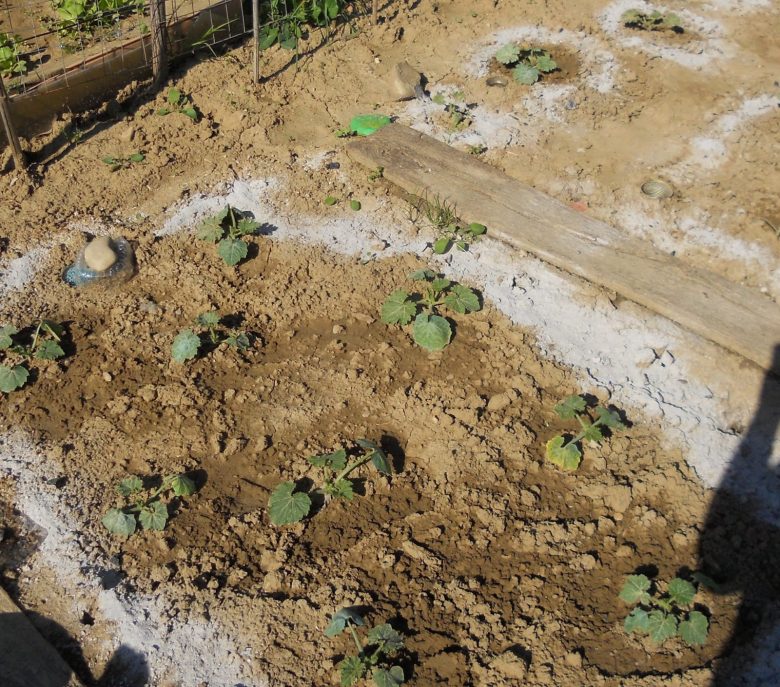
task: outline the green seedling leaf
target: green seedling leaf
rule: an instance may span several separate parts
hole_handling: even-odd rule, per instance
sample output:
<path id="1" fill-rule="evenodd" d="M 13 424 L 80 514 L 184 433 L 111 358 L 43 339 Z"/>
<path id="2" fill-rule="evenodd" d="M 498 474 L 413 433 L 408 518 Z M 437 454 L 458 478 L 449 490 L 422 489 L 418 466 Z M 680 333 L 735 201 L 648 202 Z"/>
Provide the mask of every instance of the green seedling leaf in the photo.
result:
<path id="1" fill-rule="evenodd" d="M 441 105 L 445 105 L 446 103 L 446 98 L 444 94 L 442 93 L 437 93 L 431 97 L 431 101 L 436 104 Z"/>
<path id="2" fill-rule="evenodd" d="M 182 113 L 193 121 L 197 121 L 198 117 L 198 114 L 195 108 L 191 107 L 186 107 L 182 109 Z"/>
<path id="3" fill-rule="evenodd" d="M 338 201 L 336 197 L 328 195 L 324 200 L 324 204 L 327 206 L 331 206 L 335 205 Z"/>
<path id="4" fill-rule="evenodd" d="M 498 50 L 495 55 L 496 60 L 500 63 L 506 66 L 510 66 L 518 62 L 520 58 L 520 50 L 518 44 L 507 44 Z"/>
<path id="5" fill-rule="evenodd" d="M 679 606 L 687 606 L 692 603 L 696 593 L 696 589 L 694 585 L 684 579 L 678 578 L 674 578 L 668 583 L 667 592 L 672 601 Z"/>
<path id="6" fill-rule="evenodd" d="M 581 461 L 582 454 L 576 445 L 572 443 L 566 445 L 563 436 L 558 435 L 549 440 L 546 445 L 546 455 L 549 461 L 563 469 L 569 471 L 573 471 L 577 469 Z"/>
<path id="7" fill-rule="evenodd" d="M 309 513 L 311 506 L 311 500 L 307 493 L 299 492 L 294 493 L 296 486 L 294 482 L 283 482 L 274 489 L 269 500 L 269 516 L 272 523 L 276 525 L 281 525 L 299 522 Z"/>
<path id="8" fill-rule="evenodd" d="M 362 616 L 357 611 L 352 608 L 347 607 L 341 609 L 334 614 L 329 625 L 324 632 L 325 636 L 332 637 L 339 635 L 347 626 L 349 622 L 357 626 L 363 626 L 365 622 Z"/>
<path id="9" fill-rule="evenodd" d="M 535 66 L 538 70 L 544 73 L 548 73 L 556 70 L 558 67 L 557 63 L 547 54 L 543 54 L 536 59 Z"/>
<path id="10" fill-rule="evenodd" d="M 191 329 L 184 329 L 175 338 L 172 345 L 172 356 L 175 361 L 181 363 L 196 357 L 199 351 L 201 344 L 201 340 L 199 336 L 194 333 Z"/>
<path id="11" fill-rule="evenodd" d="M 586 402 L 580 395 L 571 395 L 559 403 L 554 408 L 554 410 L 561 419 L 572 419 L 576 417 L 578 413 L 584 411 L 586 408 Z"/>
<path id="12" fill-rule="evenodd" d="M 666 640 L 676 635 L 678 630 L 678 622 L 675 616 L 664 612 L 660 610 L 653 610 L 648 615 L 648 633 L 651 639 L 655 644 L 659 645 L 663 644 Z"/>
<path id="13" fill-rule="evenodd" d="M 625 618 L 624 625 L 624 629 L 629 633 L 648 634 L 650 627 L 648 611 L 636 606 L 629 615 Z"/>
<path id="14" fill-rule="evenodd" d="M 620 599 L 629 604 L 634 604 L 638 603 L 647 604 L 650 600 L 649 590 L 651 585 L 649 578 L 646 575 L 640 574 L 628 576 L 619 594 Z"/>
<path id="15" fill-rule="evenodd" d="M 236 234 L 240 236 L 252 235 L 256 233 L 260 226 L 260 223 L 250 218 L 243 218 L 237 222 L 236 229 Z"/>
<path id="16" fill-rule="evenodd" d="M 462 240 L 458 240 L 455 244 L 459 251 L 466 252 L 468 249 L 468 243 Z"/>
<path id="17" fill-rule="evenodd" d="M 158 500 L 153 502 L 142 509 L 137 517 L 142 527 L 146 530 L 153 530 L 160 531 L 164 530 L 166 524 L 168 519 L 168 513 L 167 506 L 162 502 Z"/>
<path id="18" fill-rule="evenodd" d="M 135 163 L 139 163 L 144 161 L 146 156 L 142 153 L 135 153 L 131 155 L 130 155 L 128 159 L 132 162 Z"/>
<path id="19" fill-rule="evenodd" d="M 262 51 L 269 48 L 275 44 L 279 35 L 279 27 L 267 27 L 260 31 L 259 49 Z"/>
<path id="20" fill-rule="evenodd" d="M 398 632 L 388 624 L 382 624 L 371 629 L 367 634 L 367 641 L 371 644 L 382 647 L 383 651 L 386 655 L 390 655 L 398 651 L 403 648 L 403 640 Z"/>
<path id="21" fill-rule="evenodd" d="M 703 645 L 707 640 L 709 629 L 709 622 L 706 616 L 702 613 L 698 611 L 691 611 L 688 615 L 687 619 L 679 624 L 679 633 L 684 642 L 692 646 Z"/>
<path id="22" fill-rule="evenodd" d="M 248 245 L 240 239 L 226 238 L 219 241 L 217 252 L 227 265 L 233 266 L 237 265 L 240 261 L 247 257 L 248 253 Z"/>
<path id="23" fill-rule="evenodd" d="M 106 514 L 101 521 L 108 531 L 114 534 L 118 534 L 124 536 L 130 536 L 136 531 L 136 520 L 134 516 L 116 508 L 112 508 Z"/>
<path id="24" fill-rule="evenodd" d="M 444 299 L 444 303 L 447 307 L 456 312 L 462 314 L 478 311 L 482 308 L 477 295 L 472 289 L 456 283 Z"/>
<path id="25" fill-rule="evenodd" d="M 375 670 L 373 674 L 373 680 L 376 687 L 397 687 L 403 684 L 405 680 L 403 669 L 399 666 L 393 666 L 388 670 L 380 668 Z"/>
<path id="26" fill-rule="evenodd" d="M 593 424 L 589 424 L 583 428 L 583 440 L 588 441 L 596 442 L 597 443 L 603 440 L 603 434 L 599 427 Z"/>
<path id="27" fill-rule="evenodd" d="M 354 199 L 350 201 L 350 206 L 353 211 L 360 211 L 362 206 L 360 202 L 361 201 L 355 200 Z"/>
<path id="28" fill-rule="evenodd" d="M 372 455 L 371 461 L 375 468 L 381 473 L 389 477 L 392 473 L 390 463 L 385 453 L 380 449 L 376 449 Z"/>
<path id="29" fill-rule="evenodd" d="M 216 327 L 220 324 L 220 319 L 219 315 L 217 311 L 209 311 L 198 315 L 197 322 L 201 325 L 205 327 Z"/>
<path id="30" fill-rule="evenodd" d="M 4 325 L 0 330 L 0 351 L 8 348 L 14 344 L 13 336 L 18 333 L 17 328 L 12 325 Z"/>
<path id="31" fill-rule="evenodd" d="M 0 392 L 9 393 L 24 386 L 29 377 L 29 372 L 23 365 L 18 365 L 11 367 L 4 365 L 0 365 Z"/>
<path id="32" fill-rule="evenodd" d="M 58 341 L 61 339 L 64 334 L 64 330 L 63 326 L 58 323 L 51 320 L 43 319 L 45 320 L 41 320 L 41 330 L 51 335 Z"/>
<path id="33" fill-rule="evenodd" d="M 196 234 L 199 239 L 213 243 L 217 243 L 223 236 L 225 231 L 222 225 L 224 220 L 219 215 L 215 215 L 204 220 L 199 226 Z"/>
<path id="34" fill-rule="evenodd" d="M 417 311 L 417 304 L 412 301 L 406 291 L 402 290 L 395 290 L 387 299 L 383 305 L 381 311 L 381 318 L 384 323 L 389 324 L 400 324 L 405 325 L 409 323 L 415 315 Z"/>
<path id="35" fill-rule="evenodd" d="M 170 479 L 170 486 L 176 496 L 189 496 L 195 493 L 196 487 L 194 481 L 185 475 L 176 475 Z"/>
<path id="36" fill-rule="evenodd" d="M 159 108 L 156 113 L 160 116 L 165 116 L 170 114 L 171 110 L 168 108 Z"/>
<path id="37" fill-rule="evenodd" d="M 345 449 L 341 449 L 331 453 L 312 456 L 307 459 L 314 467 L 327 468 L 335 472 L 343 470 L 346 466 L 347 453 Z"/>
<path id="38" fill-rule="evenodd" d="M 512 71 L 513 78 L 518 82 L 525 85 L 531 85 L 537 82 L 540 76 L 540 71 L 534 67 L 524 63 L 520 63 Z"/>
<path id="39" fill-rule="evenodd" d="M 354 495 L 353 482 L 348 479 L 341 479 L 334 482 L 335 481 L 326 480 L 323 486 L 323 490 L 326 494 L 335 498 L 341 498 L 350 501 L 353 499 Z"/>
<path id="40" fill-rule="evenodd" d="M 409 279 L 417 281 L 423 281 L 433 279 L 437 276 L 432 270 L 428 269 L 420 269 L 416 270 L 409 274 Z"/>
<path id="41" fill-rule="evenodd" d="M 225 341 L 228 345 L 241 351 L 249 349 L 251 345 L 248 335 L 244 333 L 236 333 L 228 336 Z"/>
<path id="42" fill-rule="evenodd" d="M 366 667 L 363 661 L 359 658 L 355 656 L 347 656 L 340 664 L 340 683 L 341 687 L 351 687 L 357 683 L 364 675 L 366 671 Z"/>
<path id="43" fill-rule="evenodd" d="M 485 225 L 478 223 L 472 223 L 466 228 L 469 234 L 474 237 L 478 236 L 483 235 L 487 232 L 487 228 Z"/>
<path id="44" fill-rule="evenodd" d="M 379 450 L 380 446 L 374 442 L 370 440 L 366 439 L 358 439 L 355 441 L 361 448 L 368 449 Z"/>
<path id="45" fill-rule="evenodd" d="M 55 360 L 65 355 L 65 352 L 57 342 L 49 340 L 43 340 L 38 345 L 35 355 L 36 358 L 46 360 Z"/>
<path id="46" fill-rule="evenodd" d="M 449 322 L 444 318 L 438 315 L 429 315 L 425 313 L 419 313 L 414 320 L 412 336 L 415 342 L 423 348 L 431 352 L 441 350 L 447 346 L 451 340 L 452 332 Z"/>
<path id="47" fill-rule="evenodd" d="M 143 490 L 143 481 L 137 476 L 131 476 L 120 481 L 115 490 L 122 496 L 127 497 L 138 493 Z"/>
<path id="48" fill-rule="evenodd" d="M 447 237 L 443 237 L 436 240 L 433 245 L 433 249 L 434 253 L 439 254 L 446 254 L 450 249 L 452 245 L 452 241 Z"/>
<path id="49" fill-rule="evenodd" d="M 178 105 L 182 97 L 181 92 L 175 88 L 170 88 L 167 95 L 167 100 L 169 104 L 174 105 Z"/>
<path id="50" fill-rule="evenodd" d="M 692 575 L 692 579 L 698 584 L 717 593 L 723 593 L 723 586 L 714 581 L 712 578 L 701 572 L 694 572 Z"/>
<path id="51" fill-rule="evenodd" d="M 595 407 L 595 412 L 602 425 L 606 426 L 613 429 L 622 429 L 626 426 L 622 422 L 618 413 L 607 409 L 601 406 Z"/>
<path id="52" fill-rule="evenodd" d="M 435 293 L 439 293 L 447 289 L 451 285 L 451 281 L 447 279 L 441 278 L 436 278 L 431 281 L 431 287 Z"/>
<path id="53" fill-rule="evenodd" d="M 673 28 L 680 28 L 682 25 L 681 19 L 676 15 L 671 13 L 664 16 L 663 22 L 666 27 Z"/>

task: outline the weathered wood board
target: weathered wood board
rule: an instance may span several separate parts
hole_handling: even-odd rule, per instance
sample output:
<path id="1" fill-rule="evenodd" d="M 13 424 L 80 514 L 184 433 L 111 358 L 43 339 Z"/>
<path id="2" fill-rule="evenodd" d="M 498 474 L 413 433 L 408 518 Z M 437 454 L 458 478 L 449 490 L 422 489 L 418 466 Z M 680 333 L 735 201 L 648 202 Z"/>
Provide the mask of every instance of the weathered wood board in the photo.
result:
<path id="1" fill-rule="evenodd" d="M 429 136 L 397 124 L 391 124 L 371 136 L 352 141 L 347 148 L 352 158 L 372 169 L 382 166 L 384 178 L 414 196 L 437 195 L 457 204 L 458 214 L 465 222 L 478 221 L 488 226 L 490 235 L 534 254 L 557 267 L 608 288 L 678 323 L 689 330 L 747 358 L 762 367 L 780 373 L 772 351 L 780 342 L 780 307 L 759 292 L 704 270 L 696 269 L 629 236 L 611 226 L 572 210 L 562 203 L 515 180 L 498 170 Z"/>

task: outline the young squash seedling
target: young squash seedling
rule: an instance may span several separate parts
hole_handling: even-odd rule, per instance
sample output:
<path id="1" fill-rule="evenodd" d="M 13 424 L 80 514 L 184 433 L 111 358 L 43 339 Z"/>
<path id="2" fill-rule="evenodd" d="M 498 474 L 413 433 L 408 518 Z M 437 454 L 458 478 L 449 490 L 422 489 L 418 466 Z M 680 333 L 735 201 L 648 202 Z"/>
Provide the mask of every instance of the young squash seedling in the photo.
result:
<path id="1" fill-rule="evenodd" d="M 193 122 L 197 122 L 199 118 L 199 114 L 189 97 L 176 88 L 170 88 L 166 97 L 167 105 L 157 110 L 157 115 L 164 116 L 174 113 L 180 113 L 190 118 Z"/>
<path id="2" fill-rule="evenodd" d="M 453 246 L 462 251 L 467 251 L 470 245 L 488 231 L 484 224 L 474 222 L 464 227 L 458 218 L 456 205 L 436 194 L 430 199 L 426 194 L 419 198 L 411 207 L 410 219 L 415 224 L 422 215 L 426 224 L 431 227 L 437 237 L 434 242 L 432 247 L 435 254 L 446 254 Z"/>
<path id="3" fill-rule="evenodd" d="M 548 460 L 564 470 L 575 471 L 581 463 L 582 453 L 578 445 L 583 440 L 599 443 L 604 437 L 602 426 L 614 430 L 621 429 L 625 427 L 617 413 L 602 406 L 594 406 L 593 411 L 595 419 L 589 414 L 588 404 L 581 395 L 571 395 L 555 406 L 554 410 L 561 419 L 577 419 L 582 429 L 567 441 L 563 435 L 558 435 L 549 440 L 546 445 L 546 455 Z"/>
<path id="4" fill-rule="evenodd" d="M 61 343 L 65 332 L 63 325 L 44 319 L 40 319 L 35 327 L 31 336 L 25 340 L 18 329 L 12 325 L 6 325 L 0 328 L 0 350 L 3 355 L 4 364 L 0 364 L 0 392 L 9 393 L 24 386 L 29 379 L 29 363 L 24 361 L 43 360 L 50 361 L 59 359 L 65 355 Z"/>
<path id="5" fill-rule="evenodd" d="M 245 332 L 234 330 L 224 330 L 220 327 L 222 320 L 217 311 L 211 311 L 198 315 L 195 324 L 198 331 L 189 328 L 180 331 L 174 339 L 171 351 L 172 358 L 177 362 L 182 363 L 195 358 L 202 352 L 215 349 L 224 343 L 239 351 L 247 350 L 251 344 L 249 337 Z"/>
<path id="6" fill-rule="evenodd" d="M 624 621 L 625 632 L 649 636 L 650 640 L 659 646 L 672 637 L 678 636 L 690 646 L 700 646 L 706 642 L 709 631 L 709 617 L 695 607 L 695 600 L 698 585 L 717 587 L 708 577 L 700 573 L 693 573 L 693 582 L 677 577 L 671 580 L 663 591 L 657 582 L 642 573 L 628 576 L 619 594 L 620 599 L 634 608 Z"/>
<path id="7" fill-rule="evenodd" d="M 526 85 L 531 85 L 537 82 L 544 75 L 556 71 L 559 67 L 549 52 L 543 49 L 534 47 L 524 48 L 515 43 L 510 43 L 499 49 L 495 54 L 495 58 L 499 63 L 512 70 L 512 76 L 519 83 Z"/>
<path id="8" fill-rule="evenodd" d="M 156 488 L 146 488 L 140 477 L 132 476 L 121 480 L 116 488 L 117 493 L 128 503 L 119 508 L 110 508 L 101 521 L 108 531 L 114 534 L 129 536 L 133 534 L 139 525 L 145 530 L 163 531 L 169 518 L 169 505 L 176 499 L 194 494 L 196 490 L 195 484 L 186 474 L 165 476 Z"/>
<path id="9" fill-rule="evenodd" d="M 335 498 L 351 501 L 354 497 L 354 482 L 348 477 L 357 469 L 370 462 L 377 471 L 386 476 L 392 475 L 391 466 L 386 454 L 379 445 L 366 439 L 357 439 L 355 449 L 349 452 L 343 447 L 332 453 L 311 456 L 307 459 L 311 465 L 321 469 L 323 475 L 320 487 L 310 493 L 322 493 L 327 500 Z M 301 521 L 309 514 L 312 504 L 310 494 L 296 490 L 296 483 L 289 481 L 278 485 L 271 494 L 268 506 L 270 521 L 277 526 Z"/>
<path id="10" fill-rule="evenodd" d="M 351 635 L 357 650 L 357 654 L 345 657 L 339 665 L 340 671 L 340 686 L 351 687 L 365 677 L 371 676 L 375 687 L 397 687 L 405 682 L 405 675 L 401 666 L 391 664 L 390 659 L 404 648 L 403 640 L 398 632 L 387 623 L 375 626 L 365 633 L 365 642 L 361 640 L 356 630 L 357 627 L 365 627 L 365 621 L 357 611 L 351 608 L 343 608 L 334 614 L 330 623 L 324 632 L 327 637 L 335 637 L 347 630 Z"/>
<path id="11" fill-rule="evenodd" d="M 261 225 L 252 218 L 251 214 L 239 211 L 227 205 L 222 211 L 203 220 L 197 229 L 196 235 L 200 239 L 217 245 L 217 253 L 227 265 L 234 266 L 246 258 L 248 254 L 249 246 L 242 238 L 256 234 Z"/>
<path id="12" fill-rule="evenodd" d="M 387 324 L 407 325 L 413 320 L 412 337 L 415 342 L 427 351 L 440 351 L 450 343 L 452 336 L 452 328 L 450 322 L 444 317 L 438 314 L 440 308 L 445 307 L 458 314 L 472 313 L 481 310 L 480 298 L 472 289 L 441 277 L 429 269 L 420 269 L 409 275 L 412 280 L 426 283 L 422 291 L 410 293 L 401 289 L 394 291 L 383 304 L 381 311 L 381 320 Z"/>
<path id="13" fill-rule="evenodd" d="M 28 69 L 28 65 L 27 61 L 23 55 L 23 45 L 19 37 L 8 33 L 0 32 L 0 76 L 7 78 L 18 77 L 26 73 Z"/>
<path id="14" fill-rule="evenodd" d="M 648 14 L 636 9 L 630 9 L 621 15 L 621 20 L 626 27 L 640 30 L 655 31 L 671 31 L 682 34 L 684 30 L 680 18 L 676 15 L 672 13 L 663 14 L 660 11 L 654 10 Z"/>
<path id="15" fill-rule="evenodd" d="M 107 156 L 102 158 L 102 162 L 109 166 L 112 173 L 120 170 L 130 168 L 133 164 L 142 163 L 145 159 L 145 155 L 140 151 L 127 156 Z"/>

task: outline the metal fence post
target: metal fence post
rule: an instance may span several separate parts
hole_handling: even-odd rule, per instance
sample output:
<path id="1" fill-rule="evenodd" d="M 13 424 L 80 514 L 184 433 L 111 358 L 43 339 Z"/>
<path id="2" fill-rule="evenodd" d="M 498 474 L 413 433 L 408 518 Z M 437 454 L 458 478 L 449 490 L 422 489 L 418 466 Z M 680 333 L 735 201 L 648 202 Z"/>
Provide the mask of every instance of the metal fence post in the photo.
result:
<path id="1" fill-rule="evenodd" d="M 0 77 L 0 117 L 7 140 L 11 149 L 16 169 L 25 169 L 25 164 L 24 156 L 11 116 L 9 100 L 2 77 Z"/>
<path id="2" fill-rule="evenodd" d="M 167 37 L 165 0 L 151 0 L 150 5 L 151 39 L 152 37 L 152 68 L 155 82 L 158 86 L 163 80 L 167 74 L 168 59 L 167 46 Z"/>
<path id="3" fill-rule="evenodd" d="M 259 83 L 260 79 L 259 58 L 259 0 L 252 0 L 252 13 L 253 35 L 253 75 L 254 83 Z"/>

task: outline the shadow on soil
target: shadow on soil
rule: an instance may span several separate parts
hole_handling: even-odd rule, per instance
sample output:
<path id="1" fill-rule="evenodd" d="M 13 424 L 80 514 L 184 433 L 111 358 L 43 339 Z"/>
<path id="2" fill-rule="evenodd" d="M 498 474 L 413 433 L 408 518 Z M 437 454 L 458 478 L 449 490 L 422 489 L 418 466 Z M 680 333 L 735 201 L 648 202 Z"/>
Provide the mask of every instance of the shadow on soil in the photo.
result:
<path id="1" fill-rule="evenodd" d="M 738 619 L 723 658 L 717 665 L 711 687 L 749 687 L 777 684 L 780 674 L 780 528 L 776 525 L 780 519 L 780 467 L 772 462 L 773 444 L 780 425 L 780 378 L 769 372 L 764 380 L 757 410 L 734 455 L 712 501 L 700 542 L 700 567 L 721 584 L 725 593 L 739 592 L 742 596 Z M 780 344 L 775 348 L 773 369 L 780 369 Z"/>

